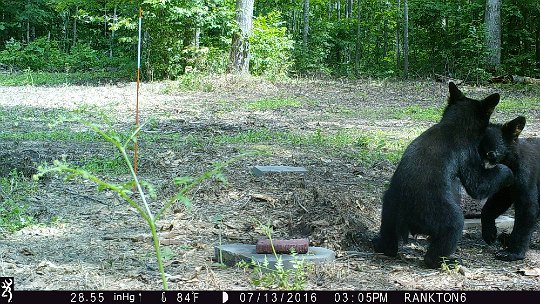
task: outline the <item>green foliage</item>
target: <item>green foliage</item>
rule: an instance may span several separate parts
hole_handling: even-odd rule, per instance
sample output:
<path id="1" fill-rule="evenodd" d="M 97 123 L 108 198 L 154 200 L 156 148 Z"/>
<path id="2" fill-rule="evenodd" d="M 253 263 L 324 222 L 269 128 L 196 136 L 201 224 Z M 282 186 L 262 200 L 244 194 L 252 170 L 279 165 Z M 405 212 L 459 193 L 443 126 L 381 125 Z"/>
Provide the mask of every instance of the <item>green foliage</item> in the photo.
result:
<path id="1" fill-rule="evenodd" d="M 153 78 L 175 78 L 183 74 L 188 66 L 196 72 L 210 73 L 215 72 L 224 72 L 234 21 L 234 7 L 232 1 L 224 0 L 176 0 L 166 1 L 144 0 L 143 5 L 144 13 L 144 23 L 149 39 L 143 67 L 145 73 Z M 194 44 L 197 28 L 199 31 L 200 49 Z"/>
<path id="2" fill-rule="evenodd" d="M 193 46 L 190 46 L 182 50 L 182 52 L 172 57 L 173 66 L 175 66 L 176 71 L 169 67 L 169 72 L 171 75 L 192 74 L 202 73 L 207 74 L 221 74 L 225 72 L 228 62 L 228 54 L 223 50 L 212 47 L 201 47 L 197 48 Z"/>
<path id="3" fill-rule="evenodd" d="M 272 237 L 273 229 L 269 226 L 260 224 L 259 228 L 263 231 L 270 241 L 273 253 L 276 260 L 275 264 L 271 267 L 266 255 L 263 264 L 252 259 L 250 263 L 243 261 L 239 262 L 237 266 L 244 269 L 253 268 L 250 279 L 252 284 L 256 287 L 261 287 L 267 289 L 294 290 L 304 290 L 307 282 L 307 274 L 310 269 L 312 269 L 312 265 L 309 264 L 294 251 L 290 252 L 293 258 L 290 262 L 292 264 L 292 268 L 286 269 L 283 260 L 282 255 L 277 254 L 274 248 Z"/>
<path id="4" fill-rule="evenodd" d="M 32 194 L 37 191 L 36 183 L 25 178 L 22 174 L 12 171 L 7 177 L 0 177 L 0 230 L 5 230 L 12 232 L 19 230 L 34 223 L 34 220 L 32 216 L 28 214 L 28 208 L 23 202 Z"/>
<path id="5" fill-rule="evenodd" d="M 455 43 L 456 47 L 454 49 L 460 50 L 454 56 L 455 60 L 452 64 L 451 70 L 448 72 L 452 73 L 468 82 L 483 83 L 491 76 L 487 69 L 487 59 L 489 54 L 489 50 L 486 45 L 485 40 L 485 27 L 482 23 L 474 25 L 470 25 L 467 32 L 467 36 L 463 38 Z"/>
<path id="6" fill-rule="evenodd" d="M 3 18 L 0 22 L 0 63 L 9 70 L 53 71 L 62 72 L 91 71 L 122 72 L 125 78 L 134 71 L 138 21 L 138 5 L 143 8 L 142 75 L 143 80 L 175 79 L 186 73 L 194 72 L 205 75 L 226 72 L 232 35 L 236 27 L 234 0 L 175 0 L 113 1 L 33 0 L 29 1 L 4 1 L 2 8 Z M 311 0 L 307 48 L 303 44 L 303 1 L 279 0 L 257 0 L 255 5 L 251 43 L 251 73 L 275 79 L 292 74 L 357 77 L 361 76 L 394 77 L 403 73 L 403 1 L 373 0 L 352 1 L 350 14 L 346 13 L 347 1 L 342 1 L 338 12 L 335 0 Z M 471 82 L 482 82 L 493 74 L 514 74 L 540 78 L 540 56 L 537 52 L 540 9 L 538 0 L 515 0 L 501 1 L 502 64 L 497 70 L 491 70 L 486 63 L 487 44 L 485 40 L 484 17 L 486 0 L 409 0 L 409 74 L 419 77 L 441 74 Z"/>
<path id="7" fill-rule="evenodd" d="M 322 20 L 312 20 L 310 27 L 311 33 L 312 33 L 308 42 L 308 48 L 304 49 L 299 36 L 295 37 L 294 57 L 295 59 L 295 70 L 300 73 L 318 74 L 327 75 L 331 74 L 334 63 L 334 59 L 332 55 L 334 45 L 332 40 L 334 28 L 334 24 L 329 22 L 325 22 Z"/>
<path id="8" fill-rule="evenodd" d="M 540 2 L 533 0 L 510 0 L 508 1 L 502 1 L 501 16 L 502 29 L 501 34 L 502 45 L 501 50 L 502 69 L 509 74 L 520 75 L 527 75 L 540 78 L 540 54 L 534 51 L 535 45 L 537 49 L 540 42 L 539 37 L 540 25 Z"/>
<path id="9" fill-rule="evenodd" d="M 107 71 L 87 72 L 89 71 L 81 72 L 62 73 L 48 72 L 36 72 L 28 69 L 23 72 L 8 73 L 4 74 L 0 73 L 0 85 L 9 86 L 32 85 L 70 85 L 95 84 L 116 83 L 127 79 L 127 74 L 121 71 L 115 72 Z"/>
<path id="10" fill-rule="evenodd" d="M 5 43 L 5 49 L 0 52 L 0 62 L 7 65 L 10 70 L 17 68 L 21 62 L 20 53 L 23 47 L 20 42 L 16 41 L 12 38 Z"/>
<path id="11" fill-rule="evenodd" d="M 286 28 L 279 12 L 274 11 L 266 15 L 262 15 L 255 18 L 253 22 L 253 32 L 251 37 L 249 37 L 251 52 L 250 70 L 253 75 L 262 75 L 273 79 L 286 77 L 292 64 L 291 52 L 293 48 L 294 42 L 290 36 L 286 34 Z"/>
<path id="12" fill-rule="evenodd" d="M 122 62 L 126 60 L 111 59 L 94 50 L 87 44 L 75 44 L 68 53 L 61 52 L 58 41 L 51 41 L 44 37 L 35 39 L 35 40 L 26 45 L 11 38 L 6 44 L 6 49 L 0 52 L 0 62 L 3 62 L 9 66 L 10 70 L 18 71 L 23 70 L 29 71 L 52 72 L 75 72 L 104 71 L 111 72 L 110 66 L 116 66 L 115 71 L 123 70 L 122 76 L 125 77 L 131 72 L 128 69 L 130 65 Z M 74 78 L 71 76 L 64 76 L 64 78 Z M 35 84 L 32 78 L 30 84 Z"/>

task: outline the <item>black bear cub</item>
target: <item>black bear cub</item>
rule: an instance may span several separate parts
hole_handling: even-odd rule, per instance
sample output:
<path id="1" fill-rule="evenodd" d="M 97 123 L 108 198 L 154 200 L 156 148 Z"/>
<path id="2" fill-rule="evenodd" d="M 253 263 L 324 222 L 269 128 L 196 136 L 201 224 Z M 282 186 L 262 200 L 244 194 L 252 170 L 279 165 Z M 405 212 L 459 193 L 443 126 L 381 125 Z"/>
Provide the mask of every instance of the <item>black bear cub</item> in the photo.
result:
<path id="1" fill-rule="evenodd" d="M 424 132 L 407 147 L 384 195 L 379 236 L 373 240 L 374 250 L 389 256 L 396 256 L 400 239 L 406 242 L 409 234 L 423 234 L 429 236 L 429 245 L 424 260 L 428 267 L 439 268 L 443 257 L 455 262 L 452 257 L 462 236 L 464 217 L 460 204 L 460 187 L 461 183 L 472 198 L 488 198 L 502 187 L 511 183 L 513 179 L 512 172 L 506 165 L 498 164 L 489 169 L 485 169 L 478 151 L 479 144 L 489 123 L 489 119 L 500 99 L 499 94 L 493 94 L 482 100 L 476 100 L 465 97 L 455 84 L 450 83 L 448 103 L 439 122 Z"/>
<path id="2" fill-rule="evenodd" d="M 494 124 L 489 126 L 479 148 L 480 155 L 484 160 L 486 167 L 491 167 L 501 163 L 507 165 L 514 173 L 514 184 L 501 190 L 488 199 L 483 208 L 481 216 L 482 228 L 482 237 L 489 245 L 497 239 L 497 230 L 495 224 L 495 219 L 504 212 L 513 204 L 515 211 L 515 220 L 513 229 L 507 240 L 508 247 L 496 254 L 496 258 L 507 261 L 524 259 L 526 251 L 528 250 L 531 237 L 539 217 L 540 210 L 539 206 L 540 176 L 540 138 L 529 138 L 519 139 L 518 137 L 524 128 L 526 120 L 521 116 L 503 125 Z"/>

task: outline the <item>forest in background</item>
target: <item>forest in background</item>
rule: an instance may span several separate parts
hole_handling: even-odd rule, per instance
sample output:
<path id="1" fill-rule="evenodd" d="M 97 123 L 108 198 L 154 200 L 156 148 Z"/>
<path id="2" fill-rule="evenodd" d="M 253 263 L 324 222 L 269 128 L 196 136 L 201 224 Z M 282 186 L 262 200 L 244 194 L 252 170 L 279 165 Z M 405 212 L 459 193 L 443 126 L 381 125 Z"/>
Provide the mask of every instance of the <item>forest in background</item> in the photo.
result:
<path id="1" fill-rule="evenodd" d="M 299 75 L 342 77 L 421 77 L 439 74 L 472 82 L 483 81 L 495 75 L 513 74 L 538 78 L 540 74 L 540 2 L 536 0 L 281 0 L 116 0 L 112 1 L 90 0 L 1 0 L 0 5 L 0 69 L 7 71 L 78 72 L 102 72 L 132 79 L 136 63 L 138 12 L 141 5 L 143 12 L 142 59 L 142 80 L 175 79 L 187 73 L 218 74 L 230 71 L 231 44 L 242 25 L 238 13 L 250 1 L 254 10 L 247 17 L 251 22 L 248 34 L 244 35 L 249 46 L 249 73 L 272 78 Z M 487 18 L 494 6 L 501 18 Z M 493 42 L 493 36 L 485 33 L 493 33 L 501 40 Z"/>

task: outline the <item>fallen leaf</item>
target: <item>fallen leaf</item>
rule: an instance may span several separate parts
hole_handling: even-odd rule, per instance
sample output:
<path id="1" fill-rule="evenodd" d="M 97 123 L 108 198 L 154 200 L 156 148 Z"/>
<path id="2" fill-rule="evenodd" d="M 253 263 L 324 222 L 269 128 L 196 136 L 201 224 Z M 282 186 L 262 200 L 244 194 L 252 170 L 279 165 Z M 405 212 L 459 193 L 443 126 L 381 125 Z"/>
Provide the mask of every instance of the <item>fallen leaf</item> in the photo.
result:
<path id="1" fill-rule="evenodd" d="M 271 204 L 274 204 L 276 200 L 272 197 L 268 195 L 264 194 L 251 194 L 251 199 L 254 201 L 265 201 Z"/>

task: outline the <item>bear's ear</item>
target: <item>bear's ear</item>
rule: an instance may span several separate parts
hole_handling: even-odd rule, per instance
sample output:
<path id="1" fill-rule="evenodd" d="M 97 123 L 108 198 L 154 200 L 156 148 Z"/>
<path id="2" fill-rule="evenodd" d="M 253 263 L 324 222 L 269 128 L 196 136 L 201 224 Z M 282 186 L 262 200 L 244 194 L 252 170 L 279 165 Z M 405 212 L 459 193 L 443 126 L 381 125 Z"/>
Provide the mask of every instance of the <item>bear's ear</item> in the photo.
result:
<path id="1" fill-rule="evenodd" d="M 463 94 L 457 87 L 453 82 L 449 82 L 449 90 L 450 94 L 449 103 L 451 104 L 457 100 L 463 98 L 464 96 Z"/>
<path id="2" fill-rule="evenodd" d="M 500 99 L 500 95 L 497 93 L 495 93 L 487 97 L 483 100 L 481 102 L 483 108 L 488 117 L 493 113 L 496 106 L 499 103 Z"/>
<path id="3" fill-rule="evenodd" d="M 501 129 L 504 136 L 509 139 L 514 140 L 516 140 L 525 127 L 526 121 L 525 117 L 521 116 L 518 116 L 518 117 L 504 124 Z"/>

